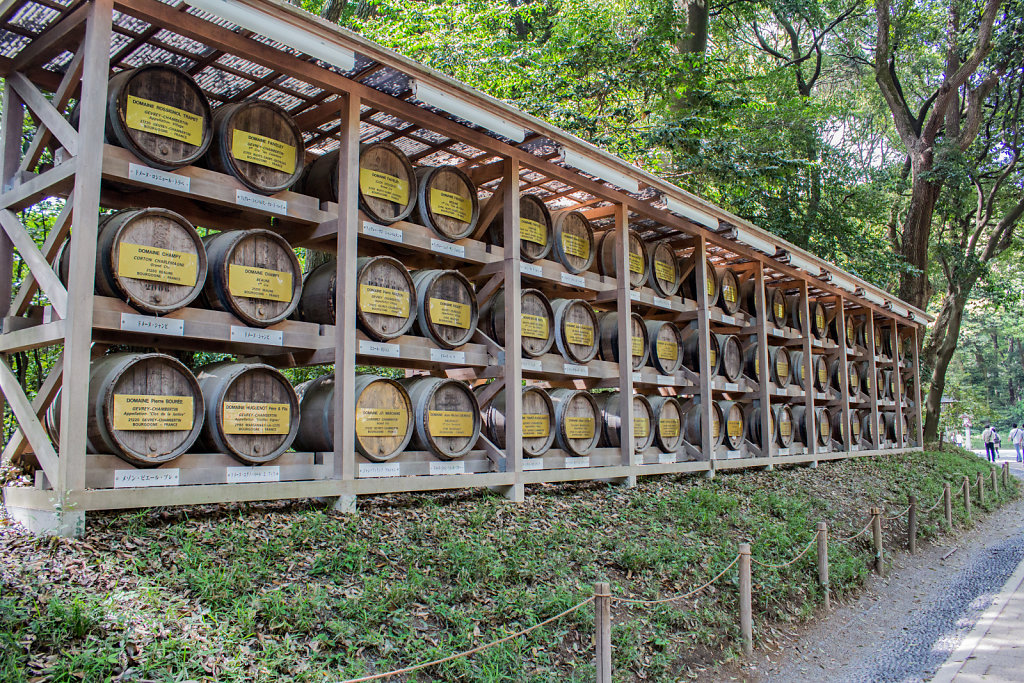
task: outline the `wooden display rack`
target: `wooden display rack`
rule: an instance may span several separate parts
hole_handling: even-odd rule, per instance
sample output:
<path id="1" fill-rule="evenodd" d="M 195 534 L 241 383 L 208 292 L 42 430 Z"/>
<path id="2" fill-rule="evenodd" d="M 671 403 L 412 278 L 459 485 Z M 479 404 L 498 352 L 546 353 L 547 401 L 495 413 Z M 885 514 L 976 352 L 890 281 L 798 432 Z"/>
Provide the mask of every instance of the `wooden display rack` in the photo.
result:
<path id="1" fill-rule="evenodd" d="M 353 511 L 357 495 L 472 487 L 492 487 L 522 501 L 527 483 L 602 479 L 631 484 L 637 476 L 774 465 L 897 452 L 922 444 L 920 418 L 913 435 L 903 435 L 903 412 L 920 406 L 919 327 L 928 317 L 858 280 L 847 290 L 830 280 L 840 271 L 710 204 L 556 129 L 279 0 L 241 0 L 232 7 L 303 38 L 288 46 L 185 4 L 152 0 L 86 0 L 65 5 L 47 0 L 0 1 L 0 30 L 4 34 L 0 73 L 5 78 L 0 207 L 0 265 L 9 276 L 15 251 L 29 270 L 12 302 L 11 289 L 0 292 L 0 354 L 60 346 L 63 353 L 31 401 L 6 362 L 0 364 L 0 386 L 20 427 L 3 451 L 5 461 L 30 449 L 40 466 L 35 487 L 7 487 L 3 497 L 8 510 L 35 530 L 78 535 L 90 510 L 309 497 L 338 497 L 337 509 Z M 270 467 L 240 468 L 224 454 L 190 454 L 157 470 L 136 470 L 112 456 L 86 454 L 85 437 L 89 360 L 109 344 L 226 352 L 283 367 L 335 364 L 335 450 L 331 453 L 288 453 Z M 631 291 L 627 279 L 569 274 L 557 261 L 522 262 L 517 248 L 502 249 L 469 237 L 450 244 L 412 221 L 377 226 L 358 210 L 358 158 L 360 143 L 395 142 L 417 164 L 458 164 L 490 199 L 482 214 L 503 217 L 504 245 L 519 245 L 519 193 L 536 193 L 551 209 L 580 209 L 601 230 L 614 230 L 617 272 L 628 273 L 628 230 L 635 229 L 648 241 L 668 240 L 679 254 L 694 255 L 697 282 L 705 282 L 707 258 L 753 279 L 758 310 L 764 310 L 766 284 L 799 294 L 805 321 L 812 302 L 825 302 L 841 320 L 852 313 L 891 327 L 894 359 L 881 359 L 874 347 L 850 350 L 842 323 L 835 343 L 710 307 L 704 287 L 697 287 L 697 301 L 659 297 L 648 287 Z M 626 397 L 638 390 L 700 399 L 702 440 L 675 453 L 634 452 L 632 401 L 623 401 L 621 448 L 600 448 L 585 462 L 553 450 L 541 459 L 524 459 L 519 430 L 509 430 L 505 451 L 485 440 L 458 466 L 439 463 L 423 453 L 407 452 L 385 467 L 361 461 L 353 449 L 356 363 L 396 367 L 479 382 L 493 380 L 489 393 L 529 381 L 582 388 L 616 387 Z M 337 253 L 337 326 L 287 321 L 263 330 L 247 328 L 229 314 L 190 307 L 161 318 L 140 315 L 120 302 L 93 294 L 98 209 L 169 205 L 196 224 L 222 229 L 263 227 L 281 233 L 292 245 Z M 107 81 L 112 72 L 150 62 L 172 61 L 194 76 L 215 106 L 257 96 L 279 102 L 303 129 L 308 157 L 339 150 L 338 204 L 289 192 L 262 201 L 229 176 L 192 166 L 169 173 L 148 168 L 127 151 L 103 143 Z M 481 334 L 455 352 L 410 335 L 382 345 L 356 331 L 356 258 L 361 249 L 388 250 L 398 245 L 470 276 L 482 299 L 504 286 L 506 338 L 492 341 Z M 520 352 L 520 296 L 525 284 L 619 311 L 619 358 L 630 359 L 630 311 L 698 327 L 700 370 L 662 377 L 652 369 L 599 361 L 573 368 L 556 354 L 524 361 Z M 899 369 L 900 338 L 912 339 L 913 401 L 880 402 L 874 387 L 864 396 L 876 425 L 881 410 L 895 414 L 898 449 L 876 434 L 854 451 L 838 441 L 828 451 L 816 447 L 814 407 L 837 407 L 848 426 L 851 408 L 845 368 L 838 396 L 773 389 L 768 378 L 768 341 L 802 350 L 808 379 L 813 355 L 864 354 L 874 375 L 881 363 Z M 711 447 L 712 398 L 800 402 L 807 407 L 808 446 L 783 452 L 768 438 L 768 411 L 762 411 L 761 441 L 731 453 Z M 728 384 L 709 373 L 709 335 L 716 330 L 739 332 L 759 341 L 759 378 Z M 521 142 L 417 100 L 418 85 L 425 85 L 524 132 Z M 16 212 L 61 198 L 64 207 L 41 247 L 37 245 Z M 39 419 L 62 386 L 61 437 L 55 449 Z M 69 233 L 73 258 L 66 289 L 49 265 Z M 303 46 L 326 45 L 352 55 L 351 64 L 332 65 L 303 53 Z M 507 391 L 507 423 L 520 422 L 521 394 Z M 579 171 L 562 158 L 563 151 L 590 160 L 598 171 Z M 23 152 L 21 141 L 26 112 L 35 126 L 34 138 Z M 79 129 L 66 122 L 67 104 L 78 101 Z M 737 230 L 757 236 L 756 247 L 733 235 Z M 144 485 L 150 477 L 167 479 L 155 488 Z"/>

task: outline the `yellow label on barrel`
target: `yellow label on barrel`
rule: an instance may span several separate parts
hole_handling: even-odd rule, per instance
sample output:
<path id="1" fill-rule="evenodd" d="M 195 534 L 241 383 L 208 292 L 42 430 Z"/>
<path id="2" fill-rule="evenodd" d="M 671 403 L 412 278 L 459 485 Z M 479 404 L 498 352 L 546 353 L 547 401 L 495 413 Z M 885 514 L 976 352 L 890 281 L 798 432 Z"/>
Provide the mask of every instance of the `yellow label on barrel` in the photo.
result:
<path id="1" fill-rule="evenodd" d="M 386 408 L 357 406 L 355 419 L 356 427 L 356 436 L 361 437 L 403 437 L 408 429 L 408 412 L 402 407 L 390 407 Z"/>
<path id="2" fill-rule="evenodd" d="M 642 274 L 644 271 L 644 266 L 643 257 L 639 254 L 630 252 L 629 257 L 629 269 L 631 273 Z"/>
<path id="3" fill-rule="evenodd" d="M 870 375 L 866 375 L 868 376 L 865 376 L 865 385 L 868 390 L 872 389 L 871 388 L 872 382 Z"/>
<path id="4" fill-rule="evenodd" d="M 197 283 L 198 259 L 196 254 L 176 251 L 150 246 L 122 243 L 118 246 L 118 261 L 117 272 L 119 276 L 191 287 Z"/>
<path id="5" fill-rule="evenodd" d="M 430 410 L 428 414 L 428 430 L 433 437 L 469 437 L 473 435 L 474 418 L 472 412 L 462 411 Z"/>
<path id="6" fill-rule="evenodd" d="M 244 435 L 279 435 L 288 434 L 290 430 L 290 404 L 281 403 L 230 402 L 224 401 L 222 408 L 223 429 L 225 434 Z"/>
<path id="7" fill-rule="evenodd" d="M 592 326 L 583 323 L 567 322 L 564 324 L 565 330 L 565 338 L 568 343 L 586 346 L 593 346 L 594 338 L 594 331 Z"/>
<path id="8" fill-rule="evenodd" d="M 789 365 L 787 361 L 782 359 L 776 360 L 776 369 L 777 375 L 781 380 L 785 378 L 789 375 Z"/>
<path id="9" fill-rule="evenodd" d="M 820 384 L 824 385 L 827 381 L 827 368 L 824 363 L 820 362 L 818 365 L 818 379 Z"/>
<path id="10" fill-rule="evenodd" d="M 816 314 L 815 318 L 816 322 L 817 329 L 823 329 L 825 326 L 825 318 L 824 313 L 819 310 Z"/>
<path id="11" fill-rule="evenodd" d="M 658 260 L 654 260 L 654 270 L 657 280 L 668 282 L 675 282 L 676 272 L 672 265 L 664 261 Z"/>
<path id="12" fill-rule="evenodd" d="M 593 417 L 574 417 L 570 416 L 564 418 L 564 426 L 566 437 L 570 439 L 592 439 L 595 433 L 595 421 Z"/>
<path id="13" fill-rule="evenodd" d="M 471 321 L 471 308 L 470 304 L 465 304 L 443 299 L 429 298 L 429 313 L 431 321 L 438 324 L 469 330 Z"/>
<path id="14" fill-rule="evenodd" d="M 365 313 L 371 313 L 403 318 L 408 318 L 410 311 L 410 298 L 408 292 L 374 285 L 361 284 L 359 288 L 359 309 Z"/>
<path id="15" fill-rule="evenodd" d="M 124 431 L 183 431 L 192 429 L 194 416 L 193 409 L 193 396 L 143 395 L 133 395 L 115 394 L 113 398 L 113 425 L 115 430 Z"/>
<path id="16" fill-rule="evenodd" d="M 723 287 L 722 293 L 725 300 L 730 303 L 734 303 L 737 301 L 738 293 L 736 287 L 731 283 L 725 283 Z"/>
<path id="17" fill-rule="evenodd" d="M 549 331 L 548 318 L 541 316 L 526 314 L 522 314 L 521 319 L 521 333 L 523 337 L 542 339 L 548 339 L 549 335 Z"/>
<path id="18" fill-rule="evenodd" d="M 720 421 L 717 415 L 713 414 L 712 419 L 712 436 L 714 440 L 717 440 L 720 434 Z"/>
<path id="19" fill-rule="evenodd" d="M 287 302 L 292 300 L 292 273 L 236 264 L 230 264 L 228 278 L 228 290 L 232 296 Z"/>
<path id="20" fill-rule="evenodd" d="M 776 318 L 780 321 L 784 319 L 785 315 L 785 305 L 781 302 L 776 302 L 774 306 L 774 314 Z"/>
<path id="21" fill-rule="evenodd" d="M 166 104 L 128 95 L 125 116 L 125 123 L 128 128 L 154 134 L 173 139 L 195 146 L 200 146 L 203 139 L 203 117 Z"/>
<path id="22" fill-rule="evenodd" d="M 365 195 L 374 197 L 401 204 L 409 204 L 409 181 L 377 170 L 360 167 L 359 178 L 360 191 Z"/>
<path id="23" fill-rule="evenodd" d="M 755 355 L 754 362 L 754 368 L 755 372 L 754 374 L 759 376 L 759 358 Z"/>
<path id="24" fill-rule="evenodd" d="M 850 367 L 848 371 L 849 382 L 851 386 L 855 389 L 859 386 L 859 376 L 857 372 L 854 367 Z"/>
<path id="25" fill-rule="evenodd" d="M 275 139 L 241 130 L 236 128 L 233 132 L 231 152 L 235 159 L 263 166 L 289 174 L 295 173 L 296 164 L 296 147 Z"/>
<path id="26" fill-rule="evenodd" d="M 590 243 L 586 238 L 570 233 L 562 233 L 562 247 L 565 254 L 577 257 L 585 260 L 589 258 L 590 252 Z"/>
<path id="27" fill-rule="evenodd" d="M 716 365 L 717 359 L 717 353 L 715 347 L 709 347 L 709 361 L 712 366 Z M 755 359 L 755 374 L 758 374 L 757 366 L 757 362 Z"/>
<path id="28" fill-rule="evenodd" d="M 716 283 L 714 277 L 709 273 L 707 276 L 706 286 L 707 288 L 707 295 L 713 297 L 716 292 Z"/>
<path id="29" fill-rule="evenodd" d="M 846 338 L 849 343 L 853 341 L 854 334 L 852 320 L 848 320 L 846 328 Z"/>
<path id="30" fill-rule="evenodd" d="M 736 420 L 727 420 L 727 433 L 729 437 L 737 437 L 742 435 L 742 421 Z"/>
<path id="31" fill-rule="evenodd" d="M 656 348 L 659 360 L 674 361 L 678 358 L 678 345 L 672 341 L 658 340 L 656 343 Z"/>
<path id="32" fill-rule="evenodd" d="M 432 212 L 453 218 L 466 223 L 470 222 L 472 218 L 472 203 L 470 199 L 461 195 L 436 188 L 431 188 L 430 195 L 430 208 Z"/>
<path id="33" fill-rule="evenodd" d="M 522 417 L 522 437 L 527 438 L 546 438 L 550 432 L 550 426 L 549 415 L 546 413 L 524 413 Z"/>
<path id="34" fill-rule="evenodd" d="M 520 218 L 520 240 L 531 242 L 545 247 L 547 243 L 547 229 L 545 225 L 537 221 L 524 218 Z"/>
<path id="35" fill-rule="evenodd" d="M 649 419 L 645 417 L 634 417 L 633 424 L 634 437 L 639 438 L 646 438 L 650 432 L 650 426 Z"/>
<path id="36" fill-rule="evenodd" d="M 674 438 L 679 436 L 680 430 L 680 420 L 677 418 L 661 418 L 659 421 L 659 427 L 662 438 Z"/>
<path id="37" fill-rule="evenodd" d="M 780 432 L 781 436 L 786 437 L 790 436 L 792 432 L 792 425 L 790 421 L 786 420 L 782 420 L 780 423 Z"/>
<path id="38" fill-rule="evenodd" d="M 805 371 L 805 367 L 802 363 L 800 366 L 799 375 L 802 382 L 804 380 L 806 375 Z"/>
<path id="39" fill-rule="evenodd" d="M 642 356 L 644 347 L 644 340 L 642 337 L 632 336 L 631 339 L 631 355 L 636 356 Z"/>

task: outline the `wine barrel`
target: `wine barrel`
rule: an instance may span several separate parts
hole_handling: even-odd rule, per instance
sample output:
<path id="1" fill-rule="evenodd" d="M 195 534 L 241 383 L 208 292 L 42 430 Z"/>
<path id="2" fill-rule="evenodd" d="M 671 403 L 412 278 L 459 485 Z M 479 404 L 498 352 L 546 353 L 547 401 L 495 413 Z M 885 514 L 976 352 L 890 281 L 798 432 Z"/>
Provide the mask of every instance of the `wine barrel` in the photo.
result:
<path id="1" fill-rule="evenodd" d="M 804 318 L 803 307 L 800 294 L 794 294 L 785 296 L 786 306 L 786 318 L 785 323 L 779 325 L 792 328 L 797 330 L 803 334 L 807 334 L 807 327 Z"/>
<path id="2" fill-rule="evenodd" d="M 832 432 L 831 431 L 832 438 L 840 443 L 843 447 L 847 448 L 851 445 L 847 443 L 846 424 L 843 418 L 843 410 L 836 410 L 830 413 Z M 851 417 L 853 413 L 851 410 Z"/>
<path id="3" fill-rule="evenodd" d="M 804 364 L 804 355 L 802 351 L 789 351 L 790 373 L 790 381 L 805 391 L 807 390 L 806 381 L 807 370 Z"/>
<path id="4" fill-rule="evenodd" d="M 869 442 L 873 441 L 878 433 L 877 426 L 872 419 L 871 411 L 866 409 L 860 419 L 861 423 L 861 434 L 863 439 Z M 879 415 L 879 419 L 881 419 L 881 412 Z"/>
<path id="5" fill-rule="evenodd" d="M 884 432 L 886 441 L 897 443 L 897 423 L 895 413 L 887 412 L 882 414 L 882 419 L 884 423 Z"/>
<path id="6" fill-rule="evenodd" d="M 817 421 L 816 428 L 816 434 L 818 445 L 825 448 L 831 444 L 833 431 L 832 426 L 832 415 L 830 409 L 823 407 L 819 407 L 815 409 Z"/>
<path id="7" fill-rule="evenodd" d="M 793 426 L 794 441 L 806 446 L 808 445 L 807 414 L 806 406 L 801 404 L 796 404 L 791 407 Z"/>
<path id="8" fill-rule="evenodd" d="M 667 241 L 660 241 L 650 245 L 648 259 L 651 264 L 649 275 L 649 283 L 656 294 L 663 297 L 671 297 L 677 293 L 681 284 L 679 263 L 674 250 Z"/>
<path id="9" fill-rule="evenodd" d="M 405 389 L 395 381 L 375 375 L 361 374 L 355 377 L 356 416 L 355 421 L 355 450 L 372 462 L 385 462 L 399 455 L 408 445 L 412 436 L 412 411 L 411 402 Z M 296 386 L 296 392 L 300 400 L 300 418 L 298 435 L 293 445 L 297 451 L 334 451 L 334 377 L 332 373 Z"/>
<path id="10" fill-rule="evenodd" d="M 644 321 L 649 345 L 649 362 L 661 375 L 672 375 L 679 370 L 683 362 L 683 340 L 680 330 L 674 323 L 667 321 Z"/>
<path id="11" fill-rule="evenodd" d="M 747 377 L 755 381 L 759 381 L 760 375 L 760 366 L 759 343 L 752 339 L 743 350 L 743 370 Z"/>
<path id="12" fill-rule="evenodd" d="M 556 444 L 569 456 L 579 457 L 589 455 L 597 445 L 601 436 L 602 428 L 601 412 L 597 402 L 593 395 L 585 391 L 565 388 L 559 388 L 548 392 L 555 408 Z"/>
<path id="13" fill-rule="evenodd" d="M 698 395 L 694 400 L 690 407 L 685 413 L 683 437 L 685 441 L 699 450 L 702 449 L 700 406 L 700 399 Z M 712 401 L 711 420 L 711 445 L 713 449 L 723 445 L 725 438 L 725 429 L 723 429 L 724 415 L 720 402 Z"/>
<path id="14" fill-rule="evenodd" d="M 521 343 L 524 357 L 534 358 L 548 353 L 555 342 L 554 331 L 554 314 L 550 301 L 541 291 L 534 289 L 521 289 Z M 500 346 L 504 346 L 505 338 L 505 310 L 504 289 L 500 289 L 480 309 L 480 329 Z"/>
<path id="15" fill-rule="evenodd" d="M 853 440 L 851 445 L 858 445 L 861 440 L 862 420 L 861 411 L 857 410 L 851 410 L 851 431 Z"/>
<path id="16" fill-rule="evenodd" d="M 619 447 L 621 443 L 621 415 L 623 395 L 617 391 L 597 395 L 603 422 L 601 445 L 608 447 Z M 654 423 L 654 416 L 652 408 L 646 396 L 635 393 L 632 397 L 633 421 L 633 442 L 635 451 L 641 452 L 650 447 L 654 439 L 654 433 L 652 428 Z"/>
<path id="17" fill-rule="evenodd" d="M 734 271 L 729 268 L 722 268 L 717 270 L 717 278 L 721 292 L 718 302 L 721 307 L 727 314 L 732 315 L 738 312 L 741 306 L 740 285 L 739 279 Z"/>
<path id="18" fill-rule="evenodd" d="M 878 325 L 878 333 L 881 342 L 880 346 L 882 355 L 887 358 L 891 358 L 893 349 L 891 330 L 888 325 Z M 878 346 L 876 346 L 876 351 L 877 353 Z"/>
<path id="19" fill-rule="evenodd" d="M 718 373 L 730 382 L 735 382 L 742 376 L 744 368 L 744 355 L 738 338 L 734 335 L 713 333 L 712 335 L 716 340 L 718 349 L 716 363 Z"/>
<path id="20" fill-rule="evenodd" d="M 865 326 L 865 320 L 863 316 L 859 316 L 855 317 L 851 316 L 852 320 L 852 333 L 853 345 L 859 347 L 866 347 Z"/>
<path id="21" fill-rule="evenodd" d="M 724 417 L 725 427 L 724 443 L 729 450 L 738 450 L 743 443 L 746 432 L 746 412 L 743 405 L 736 401 L 720 401 L 719 405 Z"/>
<path id="22" fill-rule="evenodd" d="M 829 325 L 828 314 L 824 305 L 819 302 L 814 302 L 810 307 L 811 317 L 811 326 L 812 332 L 817 339 L 823 340 L 827 337 Z"/>
<path id="23" fill-rule="evenodd" d="M 792 362 L 789 351 L 783 346 L 774 346 L 769 348 L 770 370 L 770 381 L 780 388 L 786 388 L 790 383 L 792 374 L 791 372 Z"/>
<path id="24" fill-rule="evenodd" d="M 138 467 L 152 467 L 172 461 L 189 449 L 199 436 L 204 416 L 204 402 L 198 383 L 188 368 L 172 357 L 157 353 L 137 353 L 119 352 L 96 358 L 90 363 L 86 436 L 86 448 L 89 453 L 111 453 Z M 47 429 L 55 444 L 59 442 L 60 397 L 58 392 L 47 413 Z"/>
<path id="25" fill-rule="evenodd" d="M 828 387 L 829 371 L 827 362 L 823 356 L 817 355 L 813 359 L 814 375 L 814 385 L 816 391 L 824 393 Z"/>
<path id="26" fill-rule="evenodd" d="M 454 270 L 441 270 L 426 269 L 413 272 L 412 277 L 416 298 L 416 325 L 421 335 L 432 341 L 442 348 L 453 349 L 468 343 L 474 334 L 478 325 L 479 313 L 473 284 L 461 273 Z"/>
<path id="27" fill-rule="evenodd" d="M 639 289 L 647 282 L 649 270 L 648 254 L 646 246 L 639 234 L 631 229 L 628 233 L 629 259 L 629 284 L 631 289 Z M 597 244 L 598 256 L 597 260 L 598 272 L 602 275 L 608 277 L 618 277 L 618 269 L 616 265 L 615 244 L 615 230 L 608 230 L 600 234 Z"/>
<path id="28" fill-rule="evenodd" d="M 695 373 L 699 372 L 700 366 L 699 350 L 701 338 L 698 325 L 692 324 L 681 331 L 680 335 L 683 360 L 683 364 L 690 370 Z M 722 356 L 720 352 L 718 336 L 711 333 L 709 340 L 709 357 L 711 368 L 709 373 L 713 376 L 718 374 L 720 369 Z"/>
<path id="29" fill-rule="evenodd" d="M 444 240 L 455 241 L 470 236 L 476 228 L 480 210 L 476 187 L 472 180 L 461 170 L 453 165 L 418 167 L 415 172 L 417 184 L 416 216 L 419 222 L 432 230 Z"/>
<path id="30" fill-rule="evenodd" d="M 682 294 L 685 299 L 696 301 L 698 292 L 696 260 L 693 254 L 682 262 L 681 270 L 684 274 L 681 281 Z M 706 280 L 703 284 L 707 293 L 708 307 L 714 306 L 718 303 L 720 291 L 719 274 L 711 260 L 707 259 L 705 264 Z"/>
<path id="31" fill-rule="evenodd" d="M 120 211 L 103 217 L 99 222 L 96 256 L 96 293 L 122 300 L 142 312 L 160 315 L 185 307 L 201 294 L 207 274 L 207 255 L 202 240 L 191 223 L 177 213 L 160 207 Z M 67 286 L 71 260 L 70 238 L 61 248 L 55 260 L 59 279 Z"/>
<path id="32" fill-rule="evenodd" d="M 522 416 L 520 433 L 522 440 L 523 456 L 528 457 L 538 457 L 550 450 L 556 437 L 554 404 L 544 389 L 536 386 L 523 386 L 522 391 Z M 506 449 L 506 394 L 504 389 L 496 394 L 482 410 L 483 434 L 500 449 Z M 487 385 L 482 385 L 477 389 L 481 390 Z"/>
<path id="33" fill-rule="evenodd" d="M 454 460 L 465 456 L 475 445 L 480 435 L 482 423 L 479 405 L 475 393 L 465 384 L 457 380 L 437 377 L 421 376 L 399 380 L 407 391 L 413 406 L 414 426 L 412 444 L 415 449 L 428 451 L 443 460 Z"/>
<path id="34" fill-rule="evenodd" d="M 107 142 L 127 149 L 148 165 L 163 170 L 171 170 L 196 163 L 207 151 L 213 138 L 212 115 L 208 100 L 191 76 L 175 66 L 163 64 L 150 64 L 120 72 L 111 78 L 108 84 L 105 138 Z"/>
<path id="35" fill-rule="evenodd" d="M 781 288 L 765 286 L 765 301 L 768 307 L 767 322 L 783 328 L 788 324 L 789 306 L 784 292 Z M 757 304 L 757 286 L 756 279 L 751 277 L 743 281 L 740 285 L 740 310 L 755 318 L 760 316 L 761 312 Z"/>
<path id="36" fill-rule="evenodd" d="M 585 272 L 591 267 L 595 259 L 594 234 L 590 221 L 580 211 L 561 211 L 552 214 L 552 234 L 553 238 L 552 251 L 558 262 L 562 264 L 569 273 L 578 274 Z"/>
<path id="37" fill-rule="evenodd" d="M 894 400 L 894 391 L 893 393 L 894 384 L 892 378 L 892 371 L 882 369 L 884 370 L 879 370 L 879 398 L 883 399 Z"/>
<path id="38" fill-rule="evenodd" d="M 605 311 L 598 314 L 598 322 L 600 334 L 599 351 L 599 357 L 605 361 L 619 363 L 619 339 L 618 328 L 619 314 L 614 311 Z M 632 369 L 637 370 L 647 365 L 650 351 L 647 327 L 641 316 L 633 311 L 630 315 L 631 323 L 631 353 Z"/>
<path id="39" fill-rule="evenodd" d="M 359 207 L 372 221 L 387 225 L 407 218 L 414 211 L 417 192 L 417 181 L 414 168 L 402 150 L 389 142 L 377 142 L 361 146 L 359 160 Z M 319 157 L 310 164 L 300 182 L 300 191 L 324 201 L 338 202 L 338 150 L 334 150 Z"/>
<path id="40" fill-rule="evenodd" d="M 849 393 L 851 397 L 856 397 L 860 393 L 861 383 L 861 379 L 858 368 L 856 363 L 851 361 L 848 366 Z"/>
<path id="41" fill-rule="evenodd" d="M 552 248 L 552 217 L 545 203 L 537 195 L 521 194 L 519 198 L 520 218 L 520 256 L 522 261 L 533 262 L 547 257 Z M 490 243 L 499 246 L 504 246 L 504 212 L 500 209 L 488 227 L 487 238 Z"/>
<path id="42" fill-rule="evenodd" d="M 209 272 L 203 291 L 203 302 L 208 307 L 229 312 L 250 326 L 263 327 L 285 320 L 298 305 L 302 287 L 301 266 L 288 242 L 278 234 L 264 229 L 226 231 L 203 238 L 209 264 Z"/>
<path id="43" fill-rule="evenodd" d="M 778 428 L 778 439 L 781 446 L 788 449 L 793 443 L 794 421 L 792 409 L 787 404 L 781 404 L 773 407 L 773 411 L 775 414 L 775 423 Z"/>
<path id="44" fill-rule="evenodd" d="M 585 364 L 594 359 L 599 351 L 598 319 L 594 309 L 586 301 L 578 299 L 555 299 L 551 303 L 554 314 L 555 340 L 558 349 L 565 359 L 573 363 Z"/>
<path id="45" fill-rule="evenodd" d="M 654 445 L 663 453 L 676 453 L 682 445 L 682 421 L 683 417 L 681 405 L 676 397 L 670 396 L 653 395 L 648 397 L 654 420 L 653 425 Z"/>
<path id="46" fill-rule="evenodd" d="M 272 461 L 288 449 L 297 436 L 299 423 L 299 404 L 296 392 L 286 377 L 276 369 L 264 364 L 227 361 L 219 361 L 200 367 L 197 371 L 197 378 L 206 406 L 206 418 L 198 443 L 202 448 L 229 454 L 242 463 L 256 465 Z"/>
<path id="47" fill-rule="evenodd" d="M 217 108 L 213 116 L 213 139 L 204 161 L 207 166 L 216 171 L 232 175 L 248 188 L 257 193 L 270 195 L 290 188 L 302 174 L 304 162 L 304 142 L 300 131 L 288 113 L 278 105 L 267 100 L 247 99 L 242 101 L 223 105 Z"/>
<path id="48" fill-rule="evenodd" d="M 748 435 L 748 439 L 760 448 L 762 445 L 762 435 L 761 426 L 762 414 L 759 400 L 754 400 L 751 405 L 751 409 L 746 413 L 746 431 Z M 769 429 L 769 442 L 773 444 L 777 443 L 778 428 L 777 425 L 777 414 L 774 409 L 769 411 L 769 417 L 768 421 Z"/>

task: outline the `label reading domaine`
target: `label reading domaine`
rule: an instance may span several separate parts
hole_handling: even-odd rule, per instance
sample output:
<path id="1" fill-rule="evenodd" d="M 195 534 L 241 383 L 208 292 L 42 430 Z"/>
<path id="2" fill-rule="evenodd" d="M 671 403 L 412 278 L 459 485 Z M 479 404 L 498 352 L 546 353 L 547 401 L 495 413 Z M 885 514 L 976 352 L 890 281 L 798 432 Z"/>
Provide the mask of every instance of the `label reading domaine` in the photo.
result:
<path id="1" fill-rule="evenodd" d="M 565 457 L 565 468 L 582 468 L 590 466 L 590 456 L 583 456 L 581 457 Z"/>
<path id="2" fill-rule="evenodd" d="M 277 214 L 284 215 L 288 215 L 288 205 L 286 200 L 278 199 L 241 190 L 236 190 L 236 204 L 250 208 Z"/>
<path id="3" fill-rule="evenodd" d="M 580 287 L 585 287 L 585 277 L 564 272 L 560 276 L 560 281 L 564 284 Z"/>
<path id="4" fill-rule="evenodd" d="M 457 363 L 462 364 L 466 362 L 465 352 L 461 351 L 443 350 L 442 349 L 430 348 L 430 357 L 432 362 Z"/>
<path id="5" fill-rule="evenodd" d="M 186 176 L 159 170 L 135 163 L 130 163 L 128 179 L 167 189 L 183 192 L 190 192 L 190 178 Z"/>
<path id="6" fill-rule="evenodd" d="M 359 353 L 362 354 L 396 358 L 400 358 L 400 346 L 396 344 L 383 343 L 365 340 L 359 340 Z"/>
<path id="7" fill-rule="evenodd" d="M 520 263 L 520 274 L 538 277 L 543 277 L 543 270 L 541 266 L 537 264 L 527 263 Z"/>
<path id="8" fill-rule="evenodd" d="M 582 376 L 584 377 L 589 376 L 589 370 L 586 366 L 567 363 L 563 363 L 563 373 L 567 375 Z"/>
<path id="9" fill-rule="evenodd" d="M 381 225 L 367 221 L 363 221 L 362 233 L 366 235 L 394 242 L 402 243 L 404 236 L 402 230 L 395 228 Z"/>
<path id="10" fill-rule="evenodd" d="M 465 257 L 465 246 L 456 244 L 435 238 L 431 238 L 430 249 L 435 252 L 449 255 L 461 258 Z"/>
<path id="11" fill-rule="evenodd" d="M 401 475 L 400 463 L 359 463 L 358 468 L 358 477 L 363 478 L 395 477 Z"/>
<path id="12" fill-rule="evenodd" d="M 280 466 L 262 466 L 260 467 L 226 467 L 226 483 L 230 484 L 243 483 L 255 483 L 280 482 Z"/>
<path id="13" fill-rule="evenodd" d="M 279 346 L 283 346 L 283 332 L 279 330 L 271 330 L 232 325 L 230 328 L 230 338 L 232 342 L 239 342 Z"/>
<path id="14" fill-rule="evenodd" d="M 138 470 L 114 470 L 114 488 L 156 487 L 167 486 L 178 486 L 180 479 L 180 471 L 177 467 L 172 469 Z"/>
<path id="15" fill-rule="evenodd" d="M 172 336 L 184 336 L 184 321 L 180 320 L 126 313 L 121 313 L 120 320 L 120 329 L 123 331 L 140 332 Z"/>
<path id="16" fill-rule="evenodd" d="M 433 461 L 429 463 L 429 475 L 452 475 L 465 473 L 465 461 L 440 462 Z"/>

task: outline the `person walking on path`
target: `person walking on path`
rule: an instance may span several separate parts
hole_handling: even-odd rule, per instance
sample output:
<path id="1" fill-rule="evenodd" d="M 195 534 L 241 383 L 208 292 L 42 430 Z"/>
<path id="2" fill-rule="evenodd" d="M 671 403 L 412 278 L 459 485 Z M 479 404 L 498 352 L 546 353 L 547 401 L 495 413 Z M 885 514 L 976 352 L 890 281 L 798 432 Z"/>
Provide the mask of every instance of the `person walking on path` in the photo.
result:
<path id="1" fill-rule="evenodd" d="M 995 463 L 997 453 L 995 443 L 996 431 L 990 424 L 986 424 L 986 426 L 982 433 L 982 437 L 985 447 L 987 459 Z"/>
<path id="2" fill-rule="evenodd" d="M 1019 427 L 1015 422 L 1013 428 L 1009 433 L 1009 437 L 1015 448 L 1016 452 L 1016 462 L 1022 462 L 1022 449 L 1024 449 L 1024 428 Z"/>

